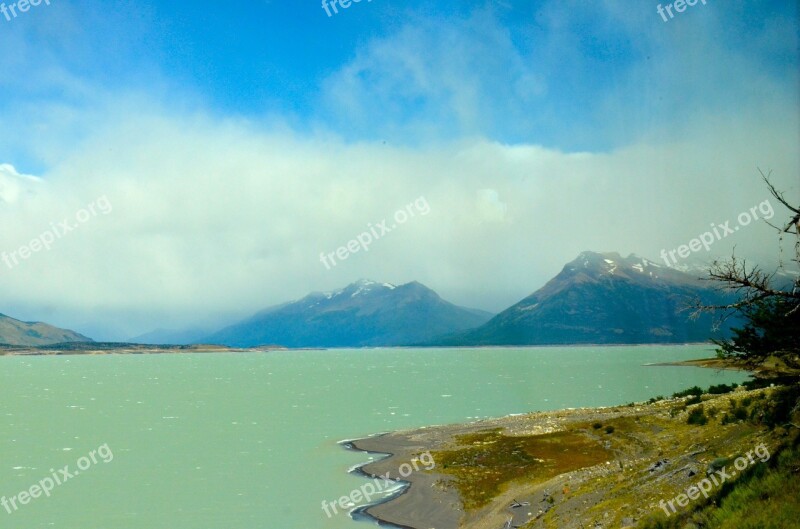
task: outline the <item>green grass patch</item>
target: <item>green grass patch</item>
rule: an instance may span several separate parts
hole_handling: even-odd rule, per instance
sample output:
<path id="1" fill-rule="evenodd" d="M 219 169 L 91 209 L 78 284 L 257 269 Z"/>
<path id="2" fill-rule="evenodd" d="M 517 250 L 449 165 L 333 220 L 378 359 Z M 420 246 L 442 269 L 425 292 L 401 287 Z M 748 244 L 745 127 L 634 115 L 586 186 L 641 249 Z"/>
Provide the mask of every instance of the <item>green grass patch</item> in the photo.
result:
<path id="1" fill-rule="evenodd" d="M 733 488 L 723 500 L 719 508 L 714 509 L 708 508 L 701 512 L 697 521 L 705 522 L 703 526 L 715 529 L 782 529 L 800 526 L 800 452 L 796 447 L 779 455 L 776 467 L 771 469 L 764 465 L 758 467 Z"/>
<path id="2" fill-rule="evenodd" d="M 511 437 L 494 430 L 493 431 L 457 436 L 458 449 L 435 452 L 434 457 L 440 471 L 453 476 L 466 509 L 471 510 L 484 506 L 501 492 L 506 484 L 519 480 L 544 481 L 560 474 L 595 465 L 611 459 L 612 454 L 589 436 L 579 432 L 571 431 L 533 436 Z"/>

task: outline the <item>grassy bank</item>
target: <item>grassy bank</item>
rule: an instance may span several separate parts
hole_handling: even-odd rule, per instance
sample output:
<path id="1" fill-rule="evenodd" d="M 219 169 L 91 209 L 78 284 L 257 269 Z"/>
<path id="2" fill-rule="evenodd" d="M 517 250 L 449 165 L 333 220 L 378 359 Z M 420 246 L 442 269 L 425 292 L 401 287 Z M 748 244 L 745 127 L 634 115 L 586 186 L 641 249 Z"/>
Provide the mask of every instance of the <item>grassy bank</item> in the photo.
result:
<path id="1" fill-rule="evenodd" d="M 792 444 L 783 448 L 770 463 L 761 463 L 729 485 L 725 486 L 706 503 L 691 512 L 671 517 L 661 515 L 645 520 L 641 526 L 644 529 L 678 529 L 697 528 L 720 529 L 782 529 L 800 527 L 800 437 L 795 437 Z"/>
<path id="2" fill-rule="evenodd" d="M 489 528 L 504 518 L 516 527 L 533 528 L 643 527 L 649 529 L 800 527 L 798 456 L 798 429 L 788 423 L 798 423 L 796 404 L 800 398 L 800 387 L 793 381 L 781 380 L 790 385 L 768 387 L 775 382 L 754 381 L 745 387 L 713 386 L 707 389 L 691 388 L 667 398 L 657 397 L 648 402 L 604 410 L 593 418 L 585 413 L 561 423 L 556 430 L 540 434 L 532 433 L 521 417 L 515 428 L 475 431 L 453 437 L 445 448 L 434 452 L 443 487 L 454 487 L 463 501 L 464 515 L 461 526 L 478 529 Z M 760 445 L 772 456 L 765 462 L 751 460 L 747 469 L 709 491 L 709 496 L 685 502 L 667 516 L 659 505 L 675 498 L 722 465 L 730 465 Z"/>

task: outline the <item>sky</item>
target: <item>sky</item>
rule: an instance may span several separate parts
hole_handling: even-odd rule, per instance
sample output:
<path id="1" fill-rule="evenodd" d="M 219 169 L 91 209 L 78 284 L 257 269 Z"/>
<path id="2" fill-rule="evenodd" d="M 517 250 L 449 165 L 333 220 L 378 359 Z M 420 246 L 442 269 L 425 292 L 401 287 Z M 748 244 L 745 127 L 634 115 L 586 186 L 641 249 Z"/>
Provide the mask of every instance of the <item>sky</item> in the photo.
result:
<path id="1" fill-rule="evenodd" d="M 123 340 L 157 328 L 214 330 L 264 308 L 315 292 L 335 290 L 361 278 L 398 284 L 417 280 L 453 303 L 497 312 L 533 293 L 584 250 L 633 253 L 663 264 L 662 250 L 674 250 L 727 221 L 739 229 L 673 264 L 677 266 L 732 254 L 769 264 L 780 254 L 775 235 L 763 218 L 772 209 L 777 220 L 787 216 L 759 179 L 759 169 L 772 172 L 773 182 L 797 204 L 800 191 L 799 4 L 781 1 L 708 0 L 661 17 L 657 1 L 593 0 L 458 0 L 414 1 L 363 0 L 335 10 L 312 0 L 152 1 L 48 0 L 21 12 L 13 1 L 0 6 L 0 229 L 0 312 L 27 321 L 46 321 L 104 340 Z M 761 219 L 742 226 L 737 219 L 756 212 Z M 360 236 L 366 244 L 336 254 Z"/>

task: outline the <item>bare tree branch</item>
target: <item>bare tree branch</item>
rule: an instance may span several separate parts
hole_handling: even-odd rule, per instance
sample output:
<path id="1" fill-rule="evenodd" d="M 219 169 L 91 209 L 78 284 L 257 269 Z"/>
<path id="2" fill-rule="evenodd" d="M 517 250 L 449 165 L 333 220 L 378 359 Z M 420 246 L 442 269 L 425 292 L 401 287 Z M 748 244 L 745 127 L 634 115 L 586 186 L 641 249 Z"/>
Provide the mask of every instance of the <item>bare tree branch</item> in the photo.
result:
<path id="1" fill-rule="evenodd" d="M 785 199 L 784 194 L 778 191 L 769 180 L 772 174 L 771 170 L 766 176 L 760 168 L 758 170 L 773 197 L 795 214 L 795 215 L 783 229 L 775 227 L 775 228 L 786 233 L 792 233 L 792 226 L 794 229 L 795 233 L 800 233 L 800 209 L 794 207 Z"/>
<path id="2" fill-rule="evenodd" d="M 781 299 L 789 302 L 787 316 L 791 315 L 800 309 L 800 275 L 792 281 L 792 289 L 784 290 L 773 286 L 775 273 L 769 274 L 757 266 L 750 268 L 745 259 L 738 259 L 734 253 L 730 260 L 712 262 L 705 280 L 716 282 L 720 290 L 736 295 L 737 301 L 724 305 L 705 305 L 698 300 L 691 306 L 693 319 L 706 312 L 722 313 L 720 323 L 740 310 L 769 299 Z M 759 167 L 758 172 L 772 196 L 793 214 L 789 223 L 782 227 L 766 222 L 779 233 L 791 233 L 798 236 L 798 242 L 794 245 L 797 254 L 793 261 L 800 263 L 800 208 L 791 205 L 782 192 L 778 191 L 771 182 L 772 170 L 765 174 Z"/>

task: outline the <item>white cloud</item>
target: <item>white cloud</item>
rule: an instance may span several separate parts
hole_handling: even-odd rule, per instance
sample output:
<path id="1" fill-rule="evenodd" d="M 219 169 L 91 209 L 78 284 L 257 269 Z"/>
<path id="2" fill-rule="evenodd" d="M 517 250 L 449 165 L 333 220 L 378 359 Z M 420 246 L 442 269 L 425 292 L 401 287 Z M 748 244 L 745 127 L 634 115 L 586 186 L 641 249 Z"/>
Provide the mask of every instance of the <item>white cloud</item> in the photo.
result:
<path id="1" fill-rule="evenodd" d="M 609 154 L 563 153 L 536 146 L 509 146 L 479 139 L 419 148 L 388 146 L 381 142 L 349 144 L 329 136 L 302 137 L 283 131 L 267 131 L 242 122 L 174 116 L 162 108 L 150 116 L 134 115 L 99 126 L 95 136 L 47 173 L 36 194 L 17 193 L 16 207 L 0 209 L 0 251 L 13 251 L 103 194 L 113 205 L 113 212 L 81 227 L 47 252 L 38 253 L 11 271 L 0 266 L 0 294 L 7 312 L 24 317 L 44 318 L 54 306 L 51 320 L 89 332 L 103 326 L 118 340 L 156 327 L 173 327 L 244 314 L 318 290 L 332 290 L 362 276 L 397 283 L 418 279 L 458 303 L 498 310 L 536 289 L 581 251 L 588 249 L 640 253 L 655 260 L 662 248 L 672 249 L 705 231 L 710 223 L 728 220 L 767 197 L 756 173 L 756 165 L 775 170 L 777 182 L 789 190 L 800 165 L 785 149 L 797 123 L 733 122 L 694 127 L 695 133 L 677 142 L 653 145 L 642 143 Z M 319 261 L 319 253 L 331 251 L 420 196 L 425 196 L 432 211 L 385 236 L 366 253 L 355 254 L 329 272 Z M 774 240 L 766 226 L 756 226 L 713 248 L 723 255 L 734 243 L 741 254 L 762 255 L 774 251 Z M 4 166 L 4 177 L 34 183 Z"/>
<path id="2" fill-rule="evenodd" d="M 321 109 L 297 128 L 317 126 L 315 135 L 213 114 L 191 86 L 184 92 L 158 75 L 145 75 L 149 88 L 133 96 L 74 73 L 96 60 L 86 45 L 75 66 L 43 46 L 32 67 L 12 55 L 0 59 L 10 72 L 0 83 L 13 96 L 3 100 L 0 144 L 21 171 L 39 172 L 19 162 L 27 157 L 48 167 L 40 179 L 23 175 L 10 165 L 0 165 L 0 252 L 14 251 L 100 196 L 106 196 L 115 208 L 10 271 L 0 261 L 0 311 L 27 319 L 45 319 L 102 338 L 125 338 L 154 328 L 218 324 L 314 290 L 332 290 L 363 276 L 395 284 L 418 279 L 457 303 L 498 310 L 534 291 L 584 249 L 635 252 L 657 261 L 660 250 L 674 248 L 768 198 L 757 176 L 757 167 L 774 170 L 777 185 L 797 197 L 796 176 L 800 170 L 796 70 L 780 71 L 780 60 L 762 66 L 761 57 L 796 57 L 796 24 L 774 18 L 741 43 L 722 15 L 735 8 L 715 7 L 652 32 L 653 5 L 635 9 L 627 2 L 564 2 L 544 6 L 523 30 L 512 35 L 501 16 L 486 8 L 464 18 L 410 17 L 395 31 L 368 41 L 321 84 Z M 422 195 L 428 200 L 432 213 L 408 223 L 329 271 L 318 258 Z M 774 254 L 774 237 L 760 224 L 714 246 L 714 253 L 760 256 Z M 542 145 L 592 144 L 595 152 L 572 152 Z M 533 138 L 510 146 L 502 137 Z M 0 42 L 14 43 L 23 38 L 0 35 Z M 114 61 L 111 51 L 98 64 Z"/>
<path id="3" fill-rule="evenodd" d="M 479 189 L 476 194 L 477 208 L 480 219 L 485 222 L 503 222 L 508 220 L 508 205 L 500 200 L 499 193 L 493 189 Z"/>
<path id="4" fill-rule="evenodd" d="M 41 184 L 40 179 L 31 175 L 19 174 L 12 164 L 0 164 L 0 201 L 9 204 L 15 203 L 27 195 L 35 193 Z"/>

